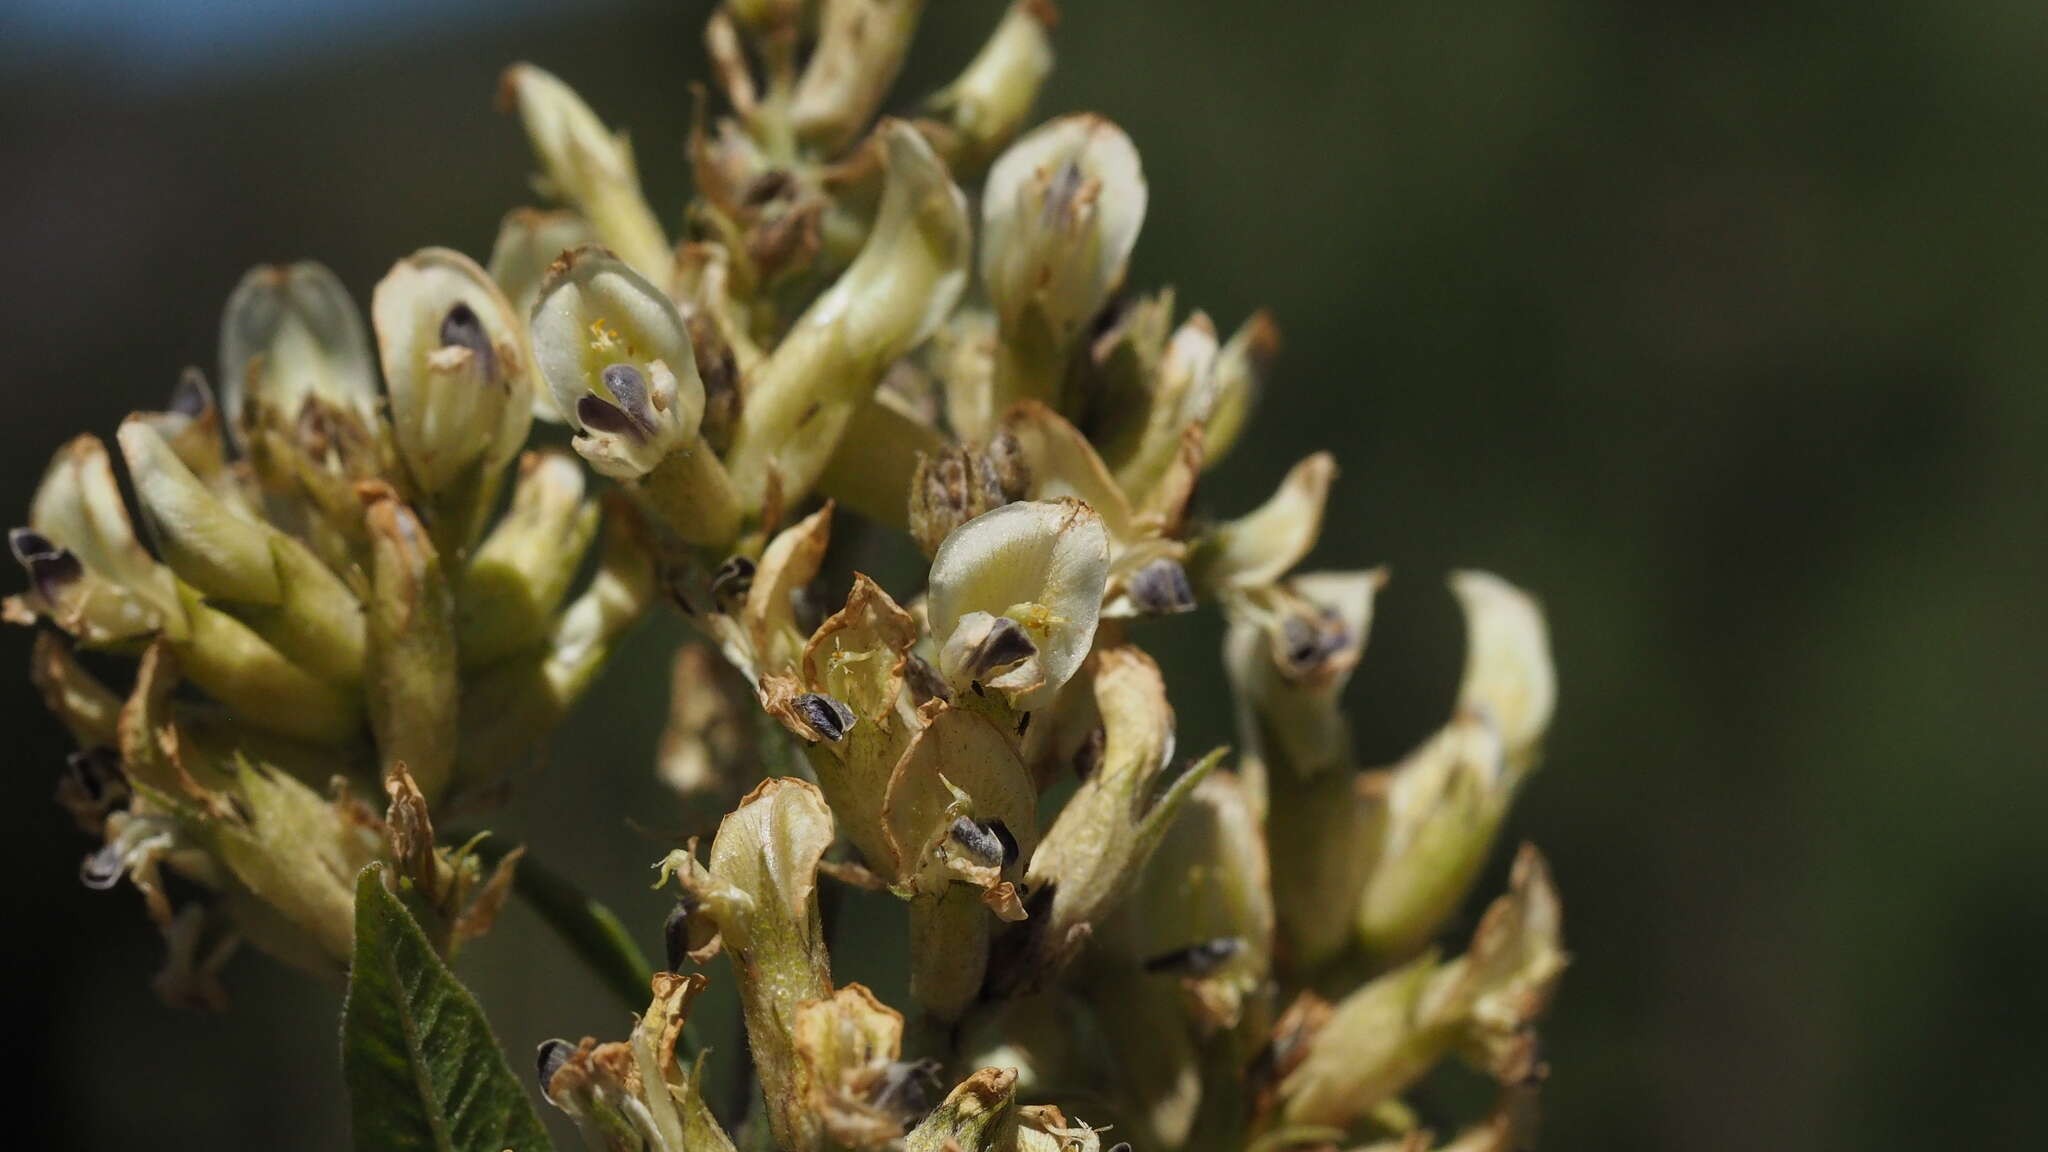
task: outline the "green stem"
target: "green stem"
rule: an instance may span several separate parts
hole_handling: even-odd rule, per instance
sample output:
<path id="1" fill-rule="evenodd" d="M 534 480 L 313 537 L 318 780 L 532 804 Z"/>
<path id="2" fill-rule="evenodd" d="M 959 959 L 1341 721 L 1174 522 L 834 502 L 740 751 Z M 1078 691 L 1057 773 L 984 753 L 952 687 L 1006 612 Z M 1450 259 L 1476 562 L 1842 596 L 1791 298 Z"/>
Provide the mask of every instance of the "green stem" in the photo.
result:
<path id="1" fill-rule="evenodd" d="M 513 888 L 600 981 L 636 1013 L 645 1010 L 650 997 L 653 969 L 618 917 L 606 905 L 584 894 L 571 882 L 536 862 L 530 853 L 517 864 Z M 475 851 L 487 867 L 494 867 L 511 846 L 498 838 L 482 840 Z M 686 1023 L 684 1044 L 694 1050 L 694 1036 Z"/>

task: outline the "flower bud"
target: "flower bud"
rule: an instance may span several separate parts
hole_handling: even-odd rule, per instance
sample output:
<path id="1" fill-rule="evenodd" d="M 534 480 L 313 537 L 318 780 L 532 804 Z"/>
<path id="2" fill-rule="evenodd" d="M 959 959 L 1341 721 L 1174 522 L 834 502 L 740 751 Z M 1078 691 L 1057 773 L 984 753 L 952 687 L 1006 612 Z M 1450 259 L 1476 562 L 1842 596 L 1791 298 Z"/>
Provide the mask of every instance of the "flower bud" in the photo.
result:
<path id="1" fill-rule="evenodd" d="M 853 264 L 809 306 L 751 380 L 729 459 L 734 482 L 752 510 L 766 509 L 772 489 L 782 504 L 792 504 L 806 494 L 833 454 L 856 409 L 870 398 L 890 366 L 929 336 L 952 309 L 965 286 L 971 242 L 964 198 L 923 138 L 906 123 L 888 121 L 877 130 L 883 142 L 886 181 L 875 223 Z"/>
<path id="2" fill-rule="evenodd" d="M 828 156 L 839 152 L 873 117 L 900 71 L 925 0 L 823 0 L 818 17 L 817 42 L 792 98 L 789 115 L 800 140 Z"/>
<path id="3" fill-rule="evenodd" d="M 397 263 L 373 291 L 371 312 L 377 334 L 397 448 L 420 492 L 441 493 L 475 466 L 493 472 L 511 460 L 526 439 L 533 409 L 520 322 L 496 284 L 469 258 L 449 249 L 428 247 Z"/>
<path id="4" fill-rule="evenodd" d="M 1441 994 L 1431 995 L 1439 964 L 1428 956 L 1381 976 L 1342 999 L 1310 1041 L 1305 1058 L 1281 1084 L 1284 1123 L 1342 1128 L 1411 1085 L 1441 1058 L 1455 1041 L 1455 1008 Z"/>
<path id="5" fill-rule="evenodd" d="M 1018 1111 L 1015 1095 L 1017 1072 L 1008 1068 L 982 1068 L 953 1089 L 938 1107 L 905 1137 L 903 1144 L 904 1152 L 1004 1152 L 1018 1145 L 1017 1123 Z"/>
<path id="6" fill-rule="evenodd" d="M 136 490 L 139 505 L 165 563 L 184 580 L 210 596 L 265 605 L 278 602 L 281 594 L 267 527 L 228 508 L 178 459 L 160 433 L 148 424 L 131 418 L 122 425 L 117 437 Z"/>
<path id="7" fill-rule="evenodd" d="M 1350 730 L 1341 710 L 1342 691 L 1358 662 L 1369 633 L 1374 596 L 1386 577 L 1383 571 L 1304 574 L 1277 588 L 1256 591 L 1230 601 L 1224 661 L 1239 708 L 1240 741 L 1247 752 L 1239 769 L 1253 804 L 1265 813 L 1274 876 L 1273 893 L 1283 951 L 1295 972 L 1313 972 L 1343 948 L 1350 935 L 1329 909 L 1356 906 L 1373 859 L 1374 807 L 1356 786 Z"/>
<path id="8" fill-rule="evenodd" d="M 1166 476 L 1191 428 L 1197 437 L 1214 405 L 1218 346 L 1213 324 L 1204 313 L 1195 312 L 1175 331 L 1167 344 L 1146 396 L 1141 419 L 1133 420 L 1122 443 L 1111 445 L 1106 454 L 1115 464 L 1116 479 L 1126 492 L 1141 494 L 1151 491 Z"/>
<path id="9" fill-rule="evenodd" d="M 1376 1105 L 1404 1090 L 1454 1047 L 1479 1054 L 1495 1077 L 1511 1083 L 1533 1073 L 1533 1030 L 1567 961 L 1561 949 L 1561 908 L 1539 854 L 1526 846 L 1515 862 L 1509 892 L 1494 901 L 1482 918 L 1467 954 L 1444 964 L 1427 955 L 1373 981 L 1341 1001 L 1308 1043 L 1307 1055 L 1282 1083 L 1282 1123 L 1344 1127 Z"/>
<path id="10" fill-rule="evenodd" d="M 1144 217 L 1147 192 L 1136 149 L 1120 128 L 1100 116 L 1080 115 L 1057 119 L 1025 136 L 1003 154 L 990 169 L 983 196 L 982 279 L 999 318 L 1004 344 L 997 380 L 999 410 L 1015 399 L 1033 397 L 1056 403 L 1067 350 L 1121 284 Z"/>
<path id="11" fill-rule="evenodd" d="M 588 586 L 555 617 L 541 646 L 506 658 L 465 683 L 462 697 L 459 781 L 493 781 L 517 758 L 528 754 L 533 743 L 552 730 L 591 684 L 620 639 L 643 616 L 658 594 L 655 564 L 647 527 L 630 503 L 617 497 L 606 500 L 598 567 Z"/>
<path id="12" fill-rule="evenodd" d="M 415 513 L 387 489 L 367 494 L 365 519 L 372 546 L 371 599 L 367 607 L 370 645 L 367 690 L 371 719 L 382 764 L 404 763 L 430 800 L 443 795 L 452 773 L 458 733 L 457 700 L 460 688 L 451 593 L 437 551 Z"/>
<path id="13" fill-rule="evenodd" d="M 1270 771 L 1301 779 L 1352 766 L 1351 735 L 1342 711 L 1342 693 L 1360 659 L 1371 629 L 1374 599 L 1388 577 L 1384 569 L 1302 574 L 1277 587 L 1259 591 L 1232 602 L 1223 660 L 1235 694 L 1249 712 L 1240 718 L 1240 736 L 1245 748 Z"/>
<path id="14" fill-rule="evenodd" d="M 567 84 L 544 70 L 523 62 L 507 69 L 500 80 L 500 107 L 520 114 L 530 142 L 543 170 L 541 182 L 545 191 L 571 204 L 587 219 L 601 241 L 645 276 L 665 277 L 672 262 L 672 252 L 663 229 L 644 199 L 630 145 L 623 133 L 611 135 L 589 107 Z"/>
<path id="15" fill-rule="evenodd" d="M 303 741 L 325 745 L 342 744 L 358 738 L 363 717 L 356 687 L 320 677 L 285 654 L 246 623 L 203 602 L 197 594 L 183 588 L 184 611 L 188 624 L 187 636 L 172 643 L 183 672 L 245 725 Z"/>
<path id="16" fill-rule="evenodd" d="M 1048 705 L 1078 668 L 1092 645 L 1108 574 L 1108 538 L 1099 515 L 1077 500 L 1013 503 L 968 521 L 946 538 L 937 551 L 931 568 L 929 610 L 932 634 L 940 649 L 939 669 L 958 692 L 978 684 L 1001 691 L 1015 709 L 1029 711 Z"/>
<path id="17" fill-rule="evenodd" d="M 151 422 L 132 417 L 122 425 L 118 437 L 141 508 L 163 559 L 181 578 L 212 599 L 227 602 L 227 609 L 293 662 L 323 678 L 353 686 L 362 675 L 365 641 L 362 607 L 348 585 L 301 542 L 223 500 L 190 471 Z"/>
<path id="18" fill-rule="evenodd" d="M 1059 17 L 1050 0 L 1014 0 L 988 40 L 954 82 L 929 98 L 928 107 L 943 116 L 952 136 L 947 153 L 950 165 L 962 175 L 979 170 L 1008 143 L 1025 121 L 1055 61 L 1050 34 Z"/>
<path id="19" fill-rule="evenodd" d="M 1025 498 L 1028 478 L 1016 439 L 1004 433 L 985 446 L 968 444 L 951 447 L 930 455 L 920 453 L 909 490 L 909 527 L 920 548 L 929 556 L 934 555 L 943 540 L 962 524 L 985 513 Z"/>
<path id="20" fill-rule="evenodd" d="M 1545 1010 L 1569 959 L 1562 947 L 1562 907 L 1541 854 L 1532 845 L 1523 844 L 1511 868 L 1509 892 L 1493 901 L 1482 917 L 1467 954 L 1451 966 L 1470 1004 L 1465 1047 L 1481 1056 L 1486 1069 L 1504 1083 L 1513 1084 L 1540 1074 L 1534 1044 L 1534 1026 Z"/>
<path id="21" fill-rule="evenodd" d="M 458 646 L 463 667 L 480 667 L 542 642 L 596 534 L 599 518 L 596 502 L 585 498 L 584 472 L 574 458 L 558 450 L 526 453 L 521 459 L 509 507 L 472 555 L 462 581 L 457 618 Z"/>
<path id="22" fill-rule="evenodd" d="M 250 409 L 257 405 L 287 422 L 297 420 L 309 397 L 320 400 L 323 406 L 348 415 L 366 429 L 377 426 L 377 385 L 369 338 L 360 314 L 334 273 L 316 262 L 259 266 L 243 276 L 224 308 L 220 340 L 222 402 L 232 431 L 247 437 L 252 423 L 261 423 Z"/>
<path id="23" fill-rule="evenodd" d="M 1203 468 L 1212 468 L 1234 447 L 1264 387 L 1271 365 L 1279 350 L 1280 331 L 1270 315 L 1263 308 L 1249 317 L 1219 352 L 1213 374 L 1213 401 L 1204 427 Z"/>

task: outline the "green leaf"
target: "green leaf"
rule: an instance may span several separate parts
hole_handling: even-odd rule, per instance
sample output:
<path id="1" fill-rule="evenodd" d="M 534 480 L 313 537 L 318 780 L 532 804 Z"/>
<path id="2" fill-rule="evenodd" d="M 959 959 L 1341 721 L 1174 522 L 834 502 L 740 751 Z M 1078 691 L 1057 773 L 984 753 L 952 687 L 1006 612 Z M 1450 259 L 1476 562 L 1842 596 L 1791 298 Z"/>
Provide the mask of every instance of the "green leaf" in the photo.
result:
<path id="1" fill-rule="evenodd" d="M 350 984 L 343 1014 L 343 1067 L 350 1094 L 355 1147 L 359 1150 L 457 1152 L 543 1152 L 552 1146 L 521 1085 L 507 1065 L 477 1003 L 436 954 L 412 916 L 383 883 L 381 863 L 362 870 L 356 883 L 356 930 Z"/>

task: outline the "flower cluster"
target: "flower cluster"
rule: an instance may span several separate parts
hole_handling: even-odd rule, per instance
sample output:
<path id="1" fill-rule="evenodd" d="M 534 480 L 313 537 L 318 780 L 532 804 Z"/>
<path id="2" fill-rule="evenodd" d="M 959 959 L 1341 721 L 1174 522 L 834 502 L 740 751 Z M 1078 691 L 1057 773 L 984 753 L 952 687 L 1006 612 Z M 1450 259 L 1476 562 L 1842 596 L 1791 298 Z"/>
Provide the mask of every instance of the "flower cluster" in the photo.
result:
<path id="1" fill-rule="evenodd" d="M 1454 714 L 1399 765 L 1358 765 L 1341 708 L 1385 572 L 1298 572 L 1317 541 L 1337 466 L 1322 452 L 1299 463 L 1262 505 L 1220 522 L 1193 511 L 1196 483 L 1238 440 L 1279 343 L 1263 312 L 1223 337 L 1208 316 L 1124 283 L 1150 195 L 1136 147 L 1107 119 L 1078 114 L 1024 129 L 1052 60 L 1050 3 L 1016 0 L 964 72 L 909 119 L 879 118 L 921 13 L 918 0 L 726 0 L 706 30 L 723 110 L 700 107 L 688 146 L 697 188 L 674 240 L 642 191 L 630 146 L 558 78 L 527 64 L 506 72 L 501 99 L 526 127 L 552 207 L 508 214 L 486 268 L 443 248 L 402 259 L 372 294 L 369 324 L 319 265 L 257 269 L 232 294 L 221 331 L 221 403 L 191 374 L 166 412 L 131 416 L 117 437 L 150 544 L 137 537 L 102 443 L 84 436 L 60 451 L 12 544 L 30 579 L 8 617 L 53 625 L 36 643 L 36 682 L 79 743 L 59 798 L 104 845 L 85 862 L 89 885 L 133 881 L 170 939 L 178 987 L 205 991 L 233 939 L 321 967 L 348 960 L 353 878 L 380 859 L 454 946 L 489 923 L 511 874 L 435 844 L 428 813 L 501 799 L 506 772 L 588 687 L 618 636 L 658 598 L 677 606 L 705 641 L 679 654 L 661 778 L 726 813 L 707 846 L 678 846 L 659 866 L 676 895 L 664 967 L 627 1041 L 543 1044 L 539 1088 L 596 1149 L 729 1149 L 732 1125 L 789 1152 L 837 1148 L 1097 1150 L 1108 1121 L 1136 1148 L 1439 1147 L 1402 1096 L 1448 1057 L 1470 1061 L 1501 1083 L 1500 1106 L 1442 1148 L 1525 1148 L 1541 1065 L 1533 1030 L 1564 964 L 1558 898 L 1533 847 L 1451 955 L 1436 947 L 1483 873 L 1512 798 L 1535 765 L 1556 692 L 1542 615 L 1530 595 L 1481 571 L 1450 578 L 1465 611 L 1469 656 Z M 1182 760 L 1161 668 L 1132 639 L 1134 618 L 1220 610 L 1241 746 Z M 901 1008 L 834 977 L 821 905 L 839 887 L 886 893 L 902 907 L 911 963 Z M 747 1115 L 715 1115 L 702 1094 L 704 1062 L 742 1054 L 680 1050 L 693 997 L 726 970 L 737 987 L 758 1101 Z M 825 579 L 836 525 L 853 514 L 930 558 L 922 589 Z M 140 657 L 117 690 L 80 660 L 85 651 Z M 381 784 L 390 804 L 381 817 L 353 797 Z M 174 909 L 163 871 L 200 894 Z"/>

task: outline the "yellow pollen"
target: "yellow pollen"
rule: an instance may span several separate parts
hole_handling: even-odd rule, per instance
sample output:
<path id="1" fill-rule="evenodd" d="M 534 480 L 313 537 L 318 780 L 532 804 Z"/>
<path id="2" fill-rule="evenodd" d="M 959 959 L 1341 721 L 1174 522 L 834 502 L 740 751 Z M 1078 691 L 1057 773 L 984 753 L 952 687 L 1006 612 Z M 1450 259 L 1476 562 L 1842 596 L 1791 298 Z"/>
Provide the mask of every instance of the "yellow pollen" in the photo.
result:
<path id="1" fill-rule="evenodd" d="M 610 352 L 617 347 L 623 347 L 626 343 L 620 335 L 609 327 L 605 317 L 598 317 L 588 326 L 592 336 L 591 347 L 593 351 L 601 354 Z"/>

